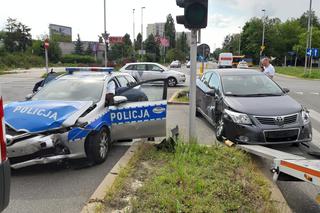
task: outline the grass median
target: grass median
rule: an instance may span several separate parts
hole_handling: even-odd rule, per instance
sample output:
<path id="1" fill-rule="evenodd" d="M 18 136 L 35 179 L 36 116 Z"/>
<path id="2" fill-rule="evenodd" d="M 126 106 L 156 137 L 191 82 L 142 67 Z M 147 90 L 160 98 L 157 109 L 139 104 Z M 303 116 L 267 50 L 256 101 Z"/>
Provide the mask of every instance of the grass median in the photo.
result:
<path id="1" fill-rule="evenodd" d="M 283 74 L 300 78 L 309 79 L 320 79 L 320 69 L 318 68 L 313 68 L 310 74 L 308 68 L 306 74 L 304 71 L 304 67 L 276 67 L 276 72 L 282 74 Z"/>
<path id="2" fill-rule="evenodd" d="M 271 193 L 268 182 L 255 166 L 248 155 L 236 149 L 223 146 L 204 147 L 194 143 L 190 144 L 178 143 L 175 152 L 170 152 L 158 150 L 152 145 L 148 144 L 143 144 L 128 166 L 121 171 L 111 190 L 106 196 L 105 203 L 104 212 L 110 212 L 120 210 L 124 212 L 277 212 L 274 202 L 270 200 Z"/>

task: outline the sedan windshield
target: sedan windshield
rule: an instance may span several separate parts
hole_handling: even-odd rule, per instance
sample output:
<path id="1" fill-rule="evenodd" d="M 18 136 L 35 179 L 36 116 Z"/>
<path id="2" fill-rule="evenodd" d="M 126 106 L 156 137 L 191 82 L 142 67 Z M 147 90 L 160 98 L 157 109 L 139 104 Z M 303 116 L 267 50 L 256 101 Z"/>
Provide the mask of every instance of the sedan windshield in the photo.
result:
<path id="1" fill-rule="evenodd" d="M 249 75 L 228 75 L 222 76 L 222 82 L 224 94 L 227 96 L 237 96 L 248 97 L 269 96 L 280 96 L 284 94 L 280 87 L 269 78 L 267 76 L 258 74 L 256 75 L 251 75 L 247 74 Z"/>
<path id="2" fill-rule="evenodd" d="M 101 98 L 102 93 L 103 89 L 104 81 L 100 80 L 92 79 L 59 79 L 49 83 L 37 93 L 33 96 L 32 100 L 51 100 L 74 101 L 89 101 L 98 102 Z"/>

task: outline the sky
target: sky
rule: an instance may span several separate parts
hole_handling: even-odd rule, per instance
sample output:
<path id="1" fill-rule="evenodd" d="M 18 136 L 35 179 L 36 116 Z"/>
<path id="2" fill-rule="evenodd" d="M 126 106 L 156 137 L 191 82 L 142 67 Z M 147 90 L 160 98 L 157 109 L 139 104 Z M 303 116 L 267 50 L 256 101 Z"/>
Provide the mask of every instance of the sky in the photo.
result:
<path id="1" fill-rule="evenodd" d="M 8 17 L 14 18 L 26 25 L 32 28 L 32 34 L 33 38 L 48 34 L 48 28 L 49 24 L 56 24 L 72 27 L 74 41 L 79 33 L 81 40 L 92 41 L 97 41 L 98 37 L 104 30 L 103 0 L 0 0 L 0 30 L 4 28 L 6 21 Z M 253 0 L 209 0 L 208 21 L 208 27 L 202 30 L 201 37 L 201 42 L 209 44 L 212 50 L 221 46 L 225 36 L 234 33 L 239 33 L 242 26 L 253 16 L 262 17 L 262 9 L 266 9 L 266 15 L 270 17 L 277 17 L 284 21 L 290 18 L 298 17 L 309 8 L 309 0 L 265 0 L 261 1 Z M 145 7 L 143 12 L 144 38 L 147 24 L 158 22 L 165 22 L 166 16 L 170 13 L 174 17 L 183 14 L 183 9 L 176 6 L 176 0 L 106 0 L 107 10 L 106 20 L 107 30 L 112 36 L 122 36 L 126 33 L 133 34 L 133 20 L 135 20 L 135 34 L 141 33 L 141 7 Z M 313 10 L 315 10 L 318 17 L 320 17 L 320 1 L 313 1 Z M 189 31 L 181 25 L 176 25 L 176 31 Z M 135 9 L 135 19 L 133 19 L 133 9 Z"/>

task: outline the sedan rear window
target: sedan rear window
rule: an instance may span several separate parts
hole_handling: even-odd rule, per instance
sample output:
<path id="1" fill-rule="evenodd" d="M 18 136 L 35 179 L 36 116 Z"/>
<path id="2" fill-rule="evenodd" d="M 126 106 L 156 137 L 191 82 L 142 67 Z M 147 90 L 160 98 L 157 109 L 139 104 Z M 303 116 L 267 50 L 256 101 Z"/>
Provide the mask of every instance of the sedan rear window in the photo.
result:
<path id="1" fill-rule="evenodd" d="M 228 96 L 274 96 L 283 95 L 283 92 L 280 87 L 269 78 L 267 76 L 263 75 L 251 75 L 247 74 L 249 75 L 228 75 L 222 76 L 222 82 L 224 94 Z"/>

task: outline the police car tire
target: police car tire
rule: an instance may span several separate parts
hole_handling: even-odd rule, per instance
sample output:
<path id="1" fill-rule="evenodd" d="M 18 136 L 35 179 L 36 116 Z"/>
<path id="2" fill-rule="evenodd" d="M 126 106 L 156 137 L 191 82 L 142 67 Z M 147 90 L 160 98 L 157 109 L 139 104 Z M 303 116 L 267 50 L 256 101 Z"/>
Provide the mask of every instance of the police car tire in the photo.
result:
<path id="1" fill-rule="evenodd" d="M 169 77 L 168 80 L 168 85 L 169 87 L 173 87 L 177 85 L 177 80 L 173 77 Z M 170 85 L 170 80 L 173 84 Z"/>
<path id="2" fill-rule="evenodd" d="M 98 132 L 93 133 L 89 135 L 88 136 L 86 140 L 86 148 L 87 146 L 86 152 L 88 160 L 96 164 L 98 164 L 103 163 L 106 159 L 108 155 L 110 148 L 111 144 L 111 140 L 109 132 L 107 128 L 106 127 L 102 127 Z M 103 142 L 105 146 L 103 149 Z M 101 141 L 104 140 L 106 141 Z"/>

